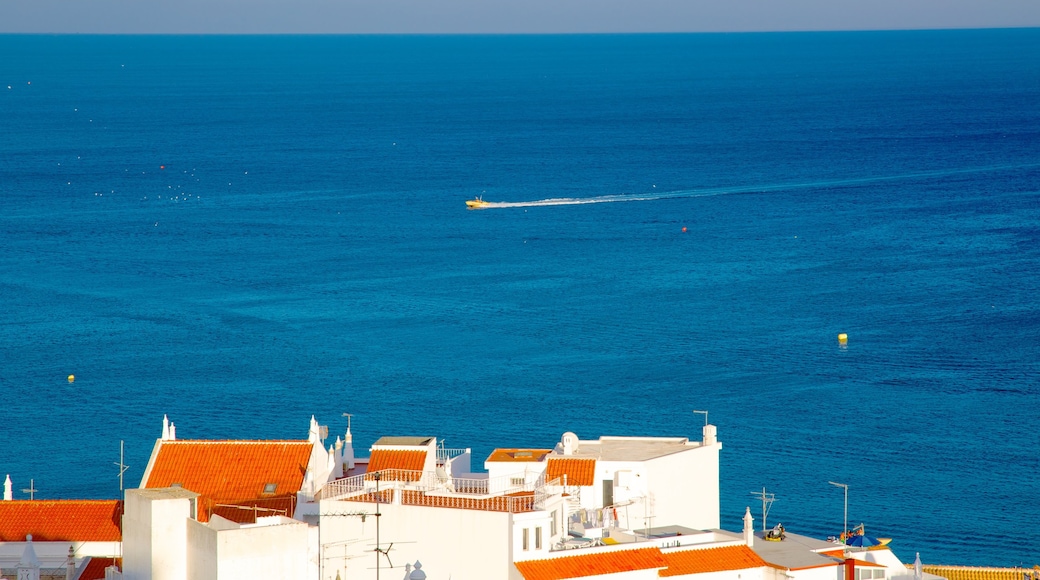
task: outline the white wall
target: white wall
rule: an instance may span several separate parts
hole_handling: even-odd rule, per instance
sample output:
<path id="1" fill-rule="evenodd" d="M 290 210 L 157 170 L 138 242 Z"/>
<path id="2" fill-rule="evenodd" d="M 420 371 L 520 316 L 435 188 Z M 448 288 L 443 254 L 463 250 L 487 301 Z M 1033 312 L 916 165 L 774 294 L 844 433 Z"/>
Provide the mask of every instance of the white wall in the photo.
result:
<path id="1" fill-rule="evenodd" d="M 532 483 L 536 481 L 545 473 L 546 467 L 546 462 L 524 461 L 513 461 L 511 462 L 499 461 L 493 462 L 485 462 L 484 467 L 488 474 L 489 479 L 509 477 L 525 477 L 525 483 Z"/>
<path id="2" fill-rule="evenodd" d="M 714 572 L 674 576 L 668 578 L 671 580 L 745 580 L 774 580 L 775 576 L 772 568 L 762 567 L 750 569 Z"/>
<path id="3" fill-rule="evenodd" d="M 389 560 L 383 555 L 380 565 L 380 580 L 403 580 L 405 564 L 420 561 L 429 578 L 460 580 L 509 580 L 512 567 L 512 513 L 389 504 L 382 504 L 379 528 L 380 545 L 383 550 L 389 549 Z M 333 580 L 338 569 L 342 579 L 359 580 L 375 580 L 376 516 L 368 515 L 364 521 L 353 515 L 361 512 L 374 513 L 375 505 L 368 503 L 327 500 L 320 502 L 322 511 L 320 541 L 324 549 L 324 579 Z"/>
<path id="4" fill-rule="evenodd" d="M 120 542 L 105 542 L 33 541 L 33 548 L 43 568 L 50 568 L 65 567 L 70 545 L 74 548 L 74 557 L 77 567 L 81 565 L 83 558 L 92 557 L 117 558 L 121 556 Z M 0 542 L 0 568 L 16 568 L 25 550 L 26 542 Z"/>
<path id="5" fill-rule="evenodd" d="M 308 563 L 308 525 L 284 518 L 272 525 L 254 524 L 240 526 L 226 520 L 215 526 L 190 521 L 187 529 L 188 541 L 188 578 L 195 580 L 236 580 L 240 578 L 282 580 L 313 580 L 313 574 Z"/>
<path id="6" fill-rule="evenodd" d="M 124 577 L 128 580 L 186 580 L 186 529 L 191 513 L 191 503 L 196 495 L 185 490 L 163 489 L 146 490 L 132 489 L 125 492 L 125 512 L 123 518 L 123 563 Z"/>
<path id="7" fill-rule="evenodd" d="M 829 565 L 819 567 L 797 570 L 788 571 L 786 577 L 791 580 L 843 580 L 844 576 L 844 567 L 840 565 Z"/>
<path id="8" fill-rule="evenodd" d="M 652 459 L 645 463 L 654 516 L 652 526 L 681 525 L 696 529 L 716 529 L 720 527 L 719 454 L 720 443 L 707 446 L 694 447 L 688 450 Z"/>

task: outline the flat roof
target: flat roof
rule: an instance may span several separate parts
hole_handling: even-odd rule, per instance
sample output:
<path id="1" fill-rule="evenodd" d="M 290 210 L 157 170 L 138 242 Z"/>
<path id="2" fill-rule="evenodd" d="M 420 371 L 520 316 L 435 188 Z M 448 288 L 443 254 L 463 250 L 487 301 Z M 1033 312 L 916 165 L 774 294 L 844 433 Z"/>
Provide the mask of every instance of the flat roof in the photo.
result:
<path id="1" fill-rule="evenodd" d="M 755 532 L 754 546 L 751 548 L 766 562 L 792 570 L 828 566 L 840 565 L 842 560 L 816 553 L 817 550 L 833 550 L 837 544 L 785 531 L 785 539 L 779 542 L 769 541 L 764 538 L 764 532 Z"/>
<path id="2" fill-rule="evenodd" d="M 543 460 L 546 455 L 550 453 L 553 449 L 514 448 L 496 448 L 485 461 L 490 462 L 539 462 Z"/>
<path id="3" fill-rule="evenodd" d="M 644 461 L 677 453 L 700 447 L 700 442 L 691 442 L 685 437 L 623 437 L 605 436 L 597 440 L 579 440 L 577 449 L 572 456 L 579 458 L 587 457 L 607 461 Z"/>

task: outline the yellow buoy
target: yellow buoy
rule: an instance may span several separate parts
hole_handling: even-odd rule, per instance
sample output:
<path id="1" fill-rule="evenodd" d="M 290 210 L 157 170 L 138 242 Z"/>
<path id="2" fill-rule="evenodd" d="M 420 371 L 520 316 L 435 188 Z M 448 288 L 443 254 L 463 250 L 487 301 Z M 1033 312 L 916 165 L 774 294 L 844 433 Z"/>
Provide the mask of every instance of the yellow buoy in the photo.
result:
<path id="1" fill-rule="evenodd" d="M 71 375 L 68 375 L 67 379 L 69 383 L 73 383 L 75 379 L 75 377 L 73 374 L 69 374 Z"/>
<path id="2" fill-rule="evenodd" d="M 838 334 L 838 343 L 843 344 L 847 343 L 847 334 L 845 333 L 842 333 Z"/>

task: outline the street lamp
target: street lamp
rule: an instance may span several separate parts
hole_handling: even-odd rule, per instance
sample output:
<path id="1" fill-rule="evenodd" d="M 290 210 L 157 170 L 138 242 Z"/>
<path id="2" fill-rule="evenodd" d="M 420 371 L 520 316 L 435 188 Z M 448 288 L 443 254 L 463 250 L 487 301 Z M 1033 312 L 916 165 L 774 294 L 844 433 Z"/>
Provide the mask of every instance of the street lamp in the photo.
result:
<path id="1" fill-rule="evenodd" d="M 844 488 L 844 514 L 843 531 L 841 535 L 842 543 L 847 545 L 848 537 L 847 531 L 848 531 L 847 523 L 848 501 L 848 485 L 846 484 L 829 481 L 828 483 L 835 486 Z"/>

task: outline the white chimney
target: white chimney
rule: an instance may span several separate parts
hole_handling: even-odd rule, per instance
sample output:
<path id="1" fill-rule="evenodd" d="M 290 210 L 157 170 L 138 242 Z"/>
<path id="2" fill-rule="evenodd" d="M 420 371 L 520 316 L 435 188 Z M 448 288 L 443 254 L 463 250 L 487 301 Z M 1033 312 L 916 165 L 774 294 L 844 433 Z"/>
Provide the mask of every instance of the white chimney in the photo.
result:
<path id="1" fill-rule="evenodd" d="M 28 580 L 40 580 L 41 563 L 38 558 L 33 547 L 32 534 L 26 536 L 26 545 L 21 558 L 17 566 L 18 573 L 17 578 Z"/>
<path id="2" fill-rule="evenodd" d="M 4 488 L 3 501 L 13 501 L 13 489 L 12 482 L 8 473 L 4 484 Z"/>
<path id="3" fill-rule="evenodd" d="M 579 443 L 577 435 L 571 432 L 565 432 L 561 439 L 561 443 L 563 455 L 572 455 L 578 451 Z"/>
<path id="4" fill-rule="evenodd" d="M 163 424 L 161 439 L 164 440 L 170 440 L 170 426 L 168 416 L 164 413 Z"/>
<path id="5" fill-rule="evenodd" d="M 171 421 L 169 428 L 169 440 L 174 441 L 176 440 L 176 429 L 175 425 Z"/>
<path id="6" fill-rule="evenodd" d="M 702 432 L 703 438 L 702 442 L 704 446 L 708 446 L 713 445 L 717 442 L 716 431 L 716 426 L 708 424 L 702 428 Z"/>
<path id="7" fill-rule="evenodd" d="M 753 547 L 754 543 L 754 534 L 753 519 L 749 507 L 747 507 L 746 512 L 743 518 L 744 526 L 743 530 L 744 540 L 748 547 Z"/>
<path id="8" fill-rule="evenodd" d="M 73 546 L 70 545 L 67 559 L 66 564 L 66 575 L 65 573 L 66 580 L 74 580 L 76 570 L 74 558 L 74 551 Z"/>

